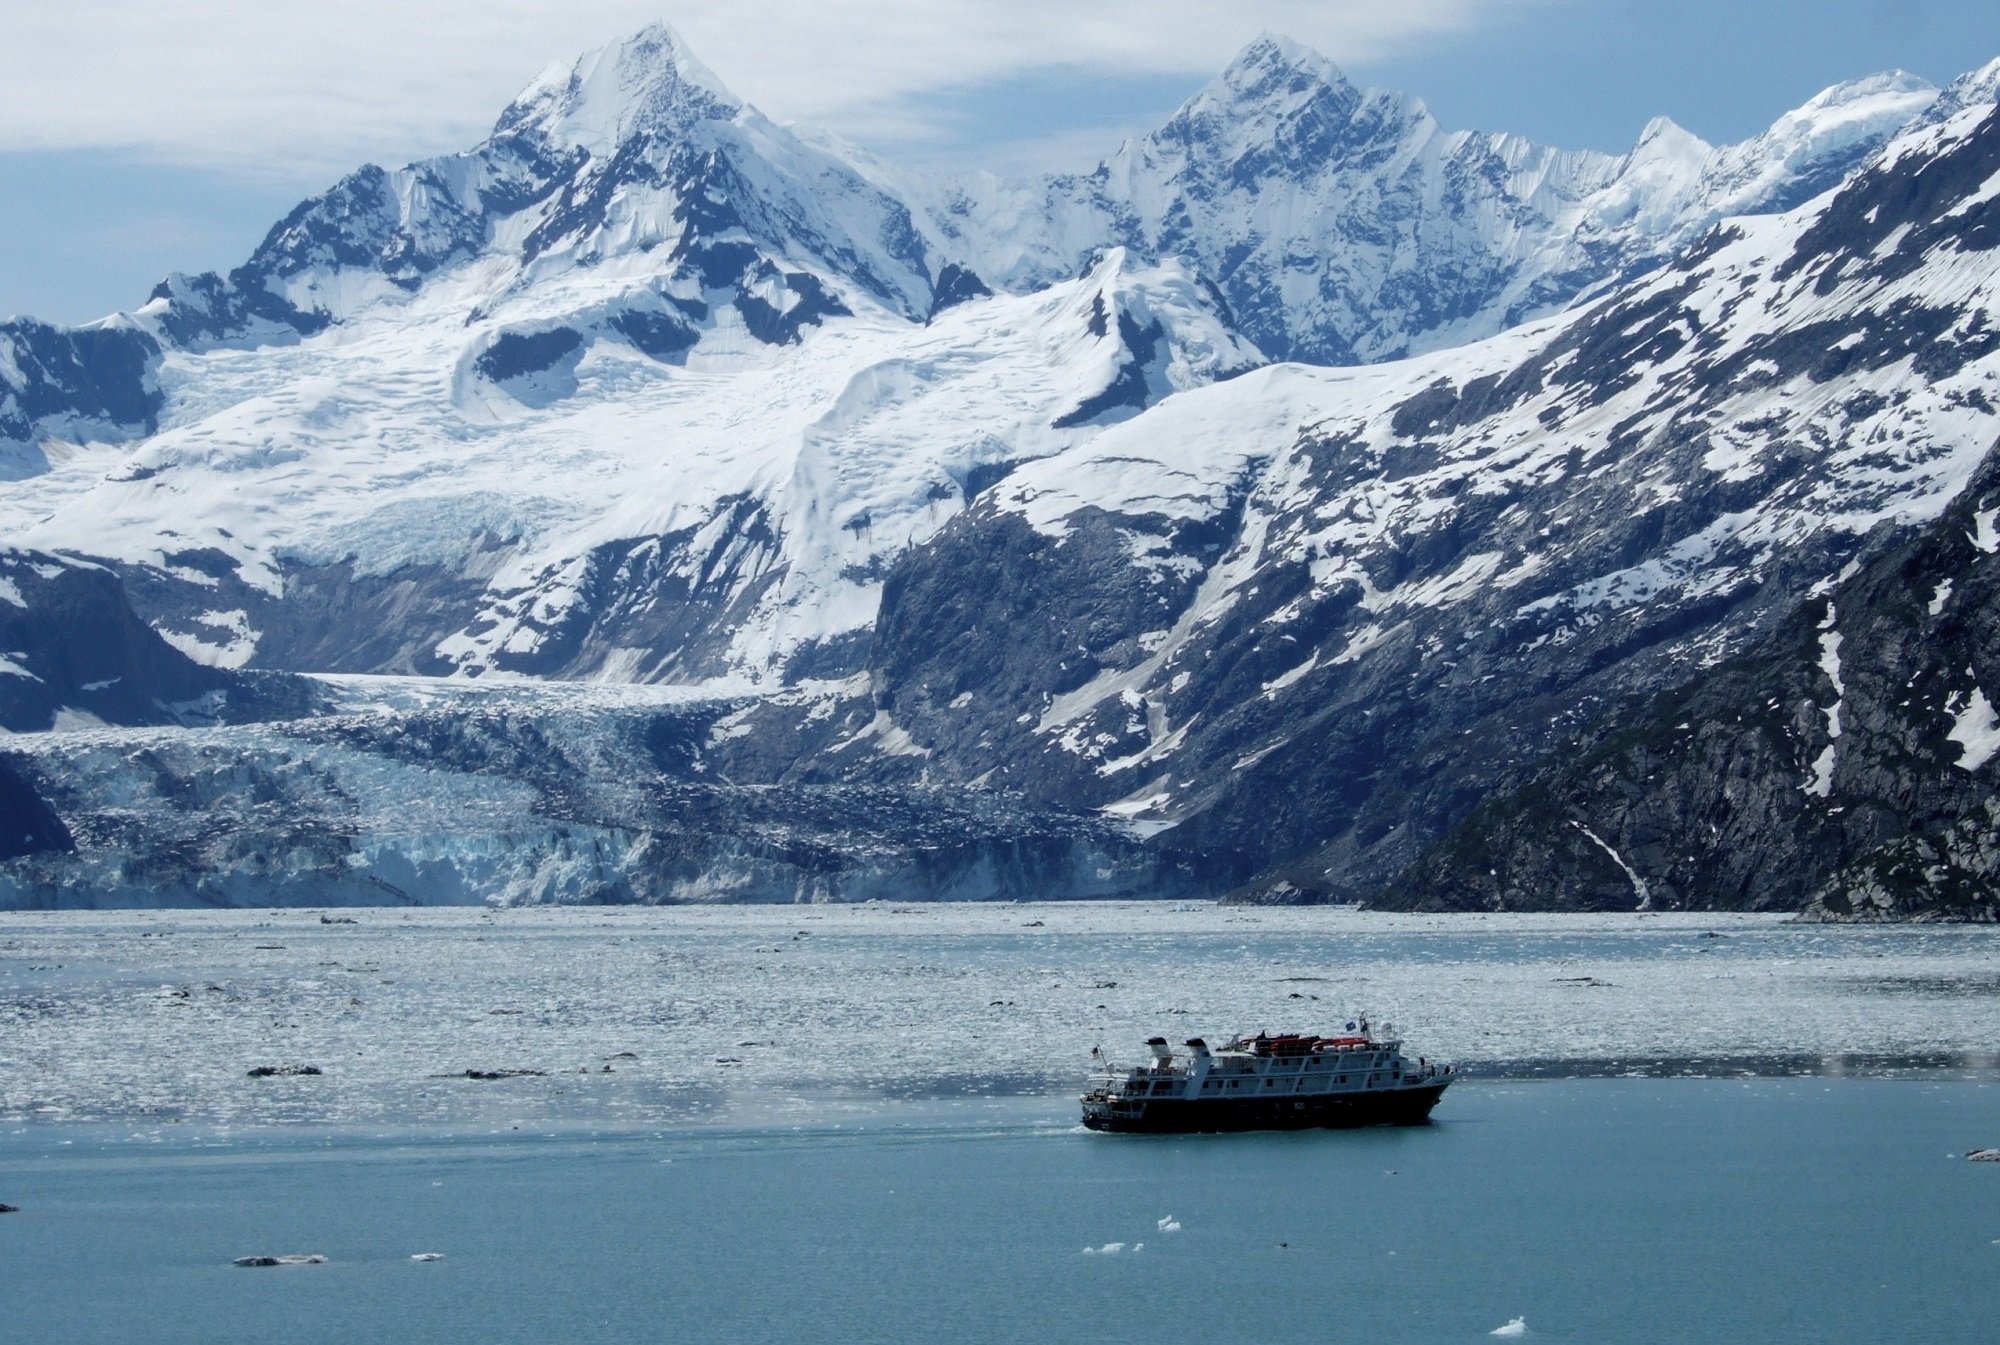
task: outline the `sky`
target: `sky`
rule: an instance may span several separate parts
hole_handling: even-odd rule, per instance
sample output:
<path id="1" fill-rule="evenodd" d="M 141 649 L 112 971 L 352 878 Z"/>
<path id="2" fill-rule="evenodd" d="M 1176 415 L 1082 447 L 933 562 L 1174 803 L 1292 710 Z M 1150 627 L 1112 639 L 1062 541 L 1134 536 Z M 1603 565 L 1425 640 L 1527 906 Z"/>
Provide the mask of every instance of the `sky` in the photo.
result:
<path id="1" fill-rule="evenodd" d="M 908 167 L 1084 168 L 1160 122 L 1262 30 L 1286 34 L 1332 57 L 1357 83 L 1419 95 L 1446 128 L 1513 132 L 1563 147 L 1623 152 L 1658 114 L 1718 144 L 1750 137 L 1827 85 L 1896 67 L 1942 83 L 2000 56 L 2000 4 L 1982 0 L 1209 0 L 571 0 L 181 0 L 67 0 L 61 5 L 10 5 L 0 21 L 0 313 L 76 323 L 139 304 L 167 272 L 225 269 L 241 261 L 285 211 L 366 161 L 392 165 L 477 144 L 505 103 L 543 69 L 665 18 L 727 86 L 774 118 L 818 125 Z"/>

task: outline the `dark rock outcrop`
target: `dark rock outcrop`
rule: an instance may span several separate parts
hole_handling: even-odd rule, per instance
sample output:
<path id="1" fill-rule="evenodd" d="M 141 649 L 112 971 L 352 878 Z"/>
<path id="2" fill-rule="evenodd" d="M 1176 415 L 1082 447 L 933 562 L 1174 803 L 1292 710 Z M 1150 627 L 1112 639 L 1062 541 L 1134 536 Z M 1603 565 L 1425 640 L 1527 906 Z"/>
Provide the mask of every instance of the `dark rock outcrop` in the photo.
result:
<path id="1" fill-rule="evenodd" d="M 1994 454 L 1946 514 L 1914 537 L 1896 539 L 1739 655 L 1658 697 L 1622 706 L 1487 800 L 1382 896 L 1384 903 L 1423 909 L 1585 908 L 1804 909 L 1809 919 L 1994 919 L 2000 916 L 2000 738 L 1982 688 L 2000 685 L 2000 559 L 1991 523 L 2000 506 L 2000 453 Z"/>
<path id="2" fill-rule="evenodd" d="M 82 328 L 61 328 L 27 319 L 0 322 L 0 481 L 34 475 L 48 466 L 38 446 L 47 437 L 118 442 L 140 438 L 155 431 L 164 400 L 155 375 L 162 351 L 154 337 L 126 320 Z"/>
<path id="3" fill-rule="evenodd" d="M 230 722 L 304 712 L 314 701 L 314 692 L 298 679 L 283 674 L 234 672 L 195 663 L 135 616 L 119 578 L 108 569 L 72 558 L 19 550 L 0 550 L 0 709 L 0 726 L 18 733 L 49 729 L 64 712 L 82 716 L 83 721 L 122 725 Z"/>
<path id="4" fill-rule="evenodd" d="M 0 757 L 0 862 L 31 855 L 68 852 L 74 849 L 73 838 L 61 819 L 30 783 L 11 766 L 4 757 Z"/>

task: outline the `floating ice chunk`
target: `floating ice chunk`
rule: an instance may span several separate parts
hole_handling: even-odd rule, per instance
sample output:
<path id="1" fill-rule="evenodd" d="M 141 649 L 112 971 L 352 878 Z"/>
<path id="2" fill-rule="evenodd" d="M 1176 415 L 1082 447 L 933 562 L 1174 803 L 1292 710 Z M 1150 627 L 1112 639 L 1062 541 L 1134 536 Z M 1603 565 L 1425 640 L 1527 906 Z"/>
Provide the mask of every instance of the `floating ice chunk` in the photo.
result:
<path id="1" fill-rule="evenodd" d="M 1516 1317 L 1505 1324 L 1491 1331 L 1489 1335 L 1499 1337 L 1518 1337 L 1527 1334 L 1524 1317 Z"/>
<path id="2" fill-rule="evenodd" d="M 1156 1221 L 1156 1227 L 1160 1232 L 1172 1233 L 1180 1231 L 1183 1225 L 1171 1214 Z"/>
<path id="3" fill-rule="evenodd" d="M 322 1254 L 286 1254 L 277 1256 L 265 1255 L 255 1255 L 236 1258 L 232 1264 L 239 1267 L 266 1267 L 325 1264 L 328 1259 Z"/>
<path id="4" fill-rule="evenodd" d="M 444 1259 L 444 1254 L 435 1252 L 423 1252 L 410 1255 L 410 1260 L 417 1262 L 436 1262 Z"/>
<path id="5" fill-rule="evenodd" d="M 1125 1248 L 1126 1244 L 1120 1240 L 1115 1242 L 1108 1242 L 1101 1247 L 1087 1247 L 1083 1249 L 1085 1255 L 1113 1255 L 1122 1252 Z"/>

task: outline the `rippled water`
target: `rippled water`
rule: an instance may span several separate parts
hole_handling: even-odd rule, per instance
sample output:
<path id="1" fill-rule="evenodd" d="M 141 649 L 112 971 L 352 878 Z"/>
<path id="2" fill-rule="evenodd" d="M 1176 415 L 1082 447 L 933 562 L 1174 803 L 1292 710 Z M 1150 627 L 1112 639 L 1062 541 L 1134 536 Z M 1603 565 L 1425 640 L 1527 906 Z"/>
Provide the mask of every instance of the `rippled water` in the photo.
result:
<path id="1" fill-rule="evenodd" d="M 353 912 L 330 924 L 313 912 L 0 915 L 0 1202 L 0 1338 L 41 1343 L 819 1341 L 1473 1342 L 1520 1316 L 1531 1339 L 1602 1342 L 1989 1341 L 2000 1308 L 2000 1165 L 1965 1163 L 1964 1151 L 2000 1143 L 2000 930 L 1802 927 L 1746 917 L 1399 917 L 1356 912 L 1056 906 Z M 1077 1126 L 1075 1097 L 1092 1044 L 1130 1057 L 1145 1036 L 1327 1026 L 1359 1007 L 1402 1025 L 1412 1050 L 1467 1066 L 1429 1128 L 1166 1139 L 1092 1135 Z M 323 1265 L 244 1270 L 236 1256 L 323 1253 Z M 321 1073 L 250 1078 L 256 1066 L 310 1066 Z"/>
<path id="2" fill-rule="evenodd" d="M 0 1146 L 0 1192 L 23 1210 L 0 1218 L 0 1288 L 9 1338 L 43 1345 L 394 1342 L 1049 1342 L 1472 1342 L 1519 1316 L 1533 1339 L 1582 1342 L 1989 1342 L 2000 1305 L 2000 1169 L 1958 1156 L 1973 1140 L 2000 1138 L 2000 1085 L 1899 1079 L 1465 1081 L 1425 1129 L 1173 1138 L 1110 1137 L 1081 1131 L 1063 1109 L 1029 1099 L 932 1104 L 858 1126 L 630 1135 L 270 1132 L 221 1147 L 128 1144 L 94 1127 L 39 1127 Z M 324 1265 L 244 1271 L 236 1256 L 324 1254 Z"/>

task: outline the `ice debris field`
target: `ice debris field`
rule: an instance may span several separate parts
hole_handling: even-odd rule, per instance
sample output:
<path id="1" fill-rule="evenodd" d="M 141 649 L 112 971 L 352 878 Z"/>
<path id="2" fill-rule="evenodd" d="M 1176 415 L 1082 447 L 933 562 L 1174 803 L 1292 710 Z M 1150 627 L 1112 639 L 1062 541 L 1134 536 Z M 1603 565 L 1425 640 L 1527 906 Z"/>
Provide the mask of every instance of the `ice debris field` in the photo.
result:
<path id="1" fill-rule="evenodd" d="M 1093 1045 L 1120 1061 L 1137 1060 L 1146 1038 L 1327 1027 L 1361 1010 L 1404 1034 L 1410 1054 L 1459 1062 L 1471 1079 L 1601 1075 L 2000 1073 L 2000 946 L 1977 928 L 1798 926 L 1765 916 L 1410 916 L 1343 910 L 1065 903 L 1033 905 L 69 913 L 0 914 L 0 1124 L 107 1123 L 143 1140 L 269 1125 L 584 1126 L 608 1129 L 839 1121 L 915 1105 L 975 1105 L 993 1097 L 1047 1098 L 1050 1124 L 1071 1124 Z"/>

